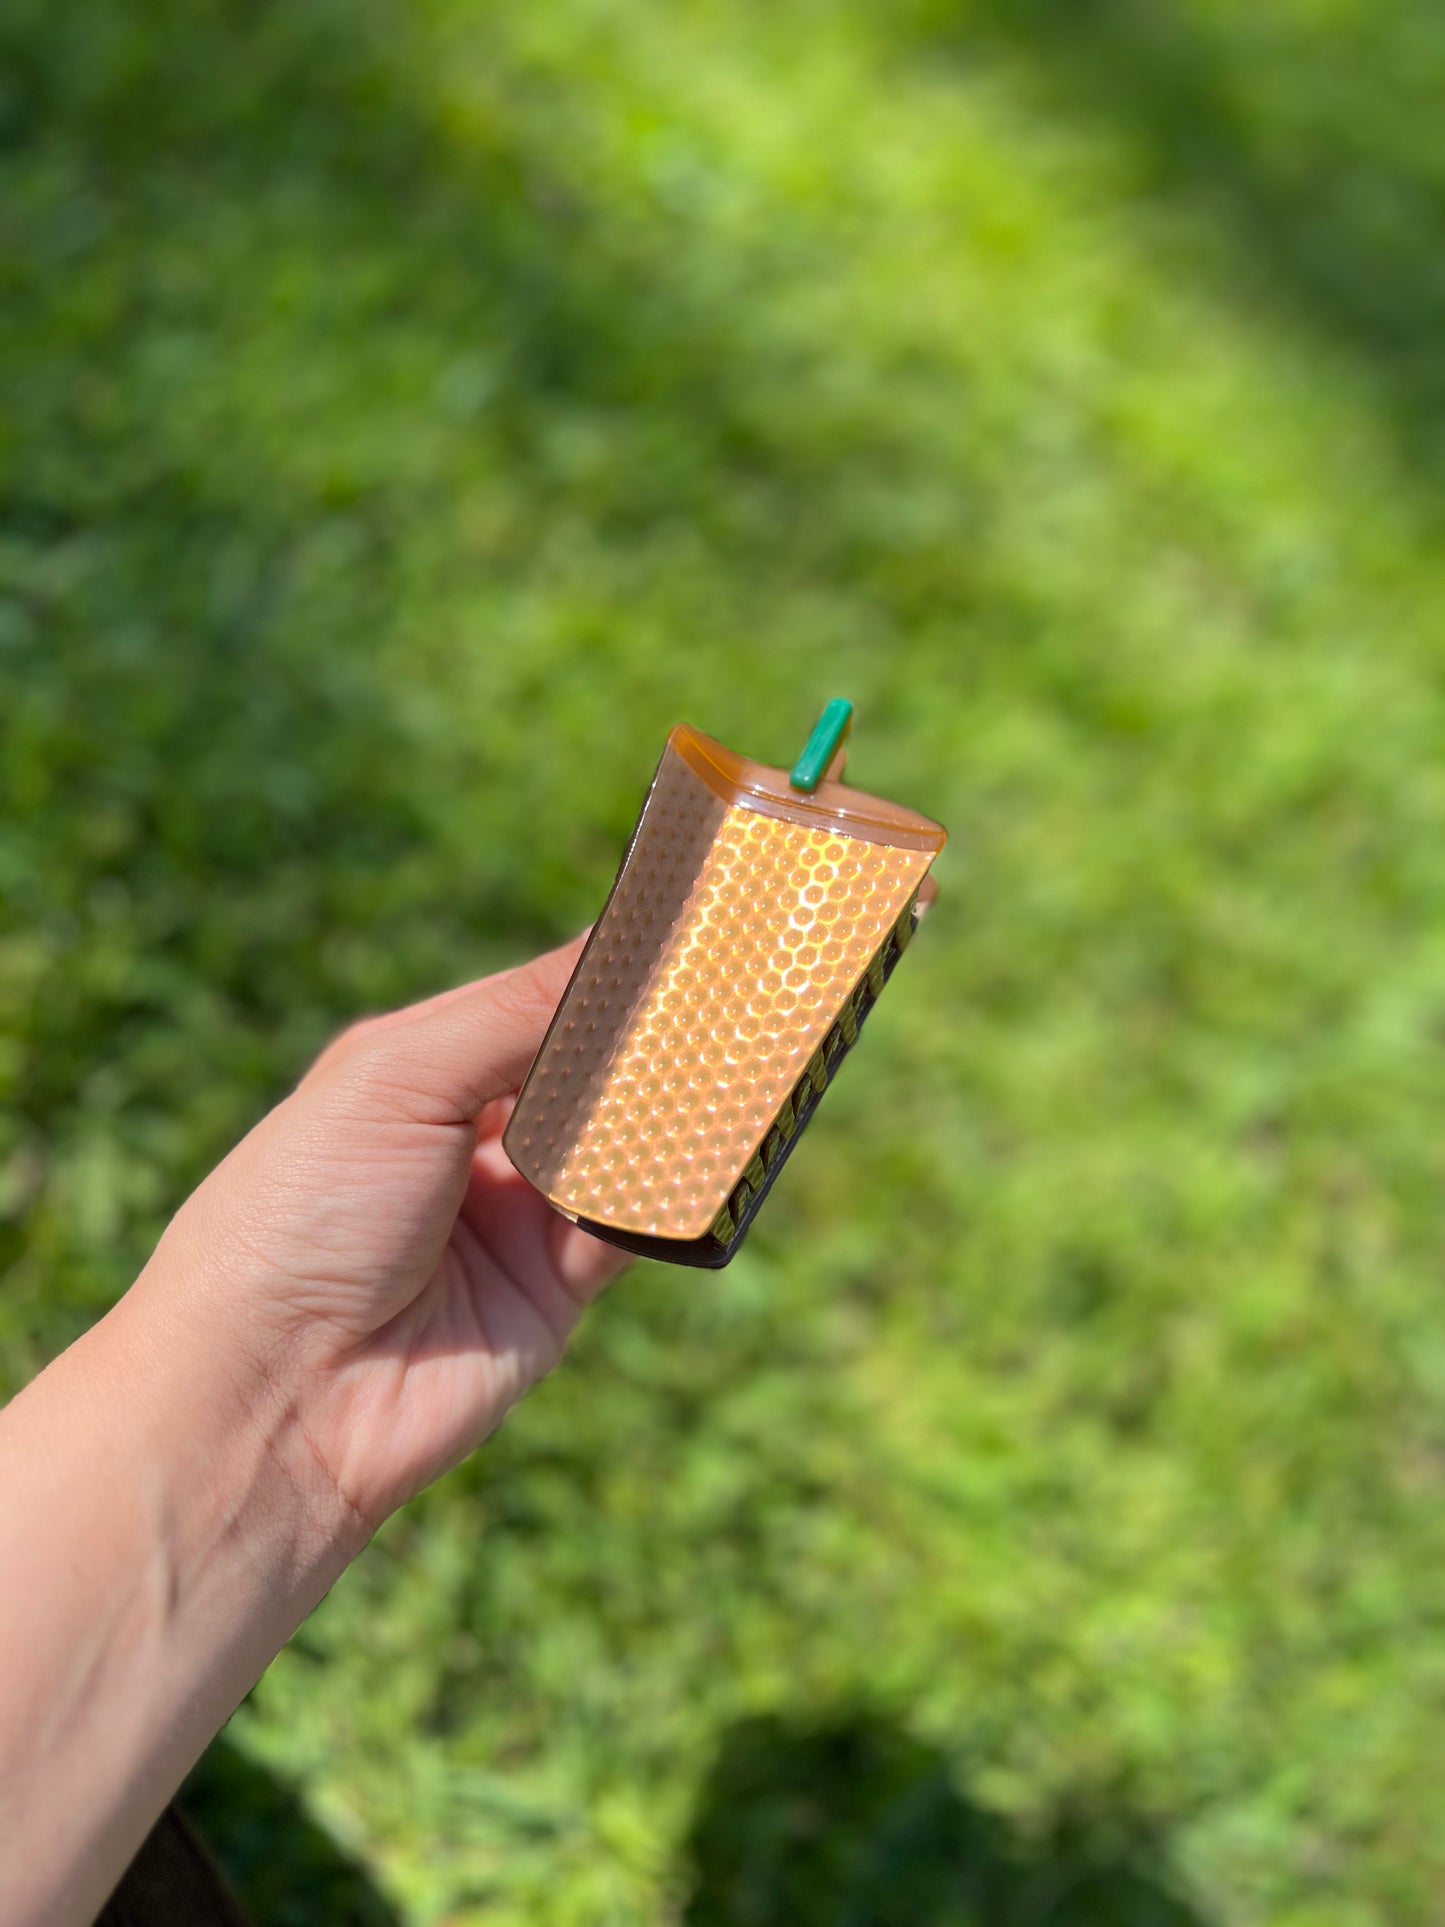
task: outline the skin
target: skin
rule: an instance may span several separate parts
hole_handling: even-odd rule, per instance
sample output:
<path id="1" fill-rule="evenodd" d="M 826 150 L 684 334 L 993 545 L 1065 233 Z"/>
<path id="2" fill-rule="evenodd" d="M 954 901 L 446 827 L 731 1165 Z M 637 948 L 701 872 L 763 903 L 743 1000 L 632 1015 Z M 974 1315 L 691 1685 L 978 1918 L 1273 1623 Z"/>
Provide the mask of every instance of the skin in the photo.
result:
<path id="1" fill-rule="evenodd" d="M 187 1201 L 121 1303 L 0 1413 L 0 1917 L 15 1927 L 67 1927 L 92 1920 L 182 1777 L 267 1664 L 389 1513 L 477 1447 L 521 1395 L 558 1362 L 577 1317 L 625 1260 L 561 1219 L 512 1169 L 500 1148 L 501 1127 L 580 951 L 581 939 L 547 957 L 348 1030 Z"/>

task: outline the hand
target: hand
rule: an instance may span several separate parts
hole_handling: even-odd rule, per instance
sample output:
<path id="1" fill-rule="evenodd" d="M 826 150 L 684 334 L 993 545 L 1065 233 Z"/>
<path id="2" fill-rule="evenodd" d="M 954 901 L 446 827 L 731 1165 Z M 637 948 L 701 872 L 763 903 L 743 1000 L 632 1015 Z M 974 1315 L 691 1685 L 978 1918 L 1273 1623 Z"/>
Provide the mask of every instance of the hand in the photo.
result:
<path id="1" fill-rule="evenodd" d="M 367 1537 L 386 1514 L 475 1448 L 519 1397 L 556 1363 L 582 1308 L 625 1262 L 623 1255 L 566 1222 L 512 1169 L 500 1146 L 500 1131 L 580 951 L 582 938 L 528 964 L 351 1028 L 326 1050 L 292 1095 L 262 1121 L 185 1204 L 132 1294 L 137 1312 L 163 1315 L 174 1336 L 231 1359 L 241 1402 L 269 1407 L 288 1454 L 288 1470 L 317 1506 L 339 1503 L 359 1536 Z"/>
<path id="2" fill-rule="evenodd" d="M 90 1919 L 202 1747 L 388 1511 L 479 1444 L 520 1394 L 555 1363 L 582 1307 L 624 1261 L 563 1220 L 508 1165 L 498 1133 L 577 957 L 579 942 L 524 966 L 349 1030 L 187 1201 L 131 1293 L 0 1413 L 0 1857 L 0 1919 L 30 1927 L 77 1927 Z"/>

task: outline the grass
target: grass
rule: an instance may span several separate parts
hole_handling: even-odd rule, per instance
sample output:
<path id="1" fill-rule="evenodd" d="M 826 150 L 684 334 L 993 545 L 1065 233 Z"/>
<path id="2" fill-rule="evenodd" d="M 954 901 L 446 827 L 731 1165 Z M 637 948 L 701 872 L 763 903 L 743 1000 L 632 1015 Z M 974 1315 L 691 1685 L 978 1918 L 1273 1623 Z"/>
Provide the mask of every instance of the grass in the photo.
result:
<path id="1" fill-rule="evenodd" d="M 1306 1927 L 1434 1920 L 1445 1875 L 1435 1771 L 1445 1716 L 1445 1382 L 1439 1093 L 1445 1025 L 1445 592 L 1441 85 L 1445 34 L 1425 0 L 1026 0 L 486 7 L 473 0 L 11 4 L 0 35 L 0 1375 L 13 1388 L 121 1291 L 182 1195 L 345 1018 L 516 958 L 596 911 L 666 726 L 683 717 L 759 756 L 789 761 L 825 695 L 857 701 L 854 776 L 949 823 L 941 902 L 739 1262 L 718 1280 L 638 1270 L 594 1316 L 571 1361 L 486 1451 L 393 1522 L 255 1691 L 193 1797 L 264 1920 L 548 1927 L 1077 1922 Z"/>

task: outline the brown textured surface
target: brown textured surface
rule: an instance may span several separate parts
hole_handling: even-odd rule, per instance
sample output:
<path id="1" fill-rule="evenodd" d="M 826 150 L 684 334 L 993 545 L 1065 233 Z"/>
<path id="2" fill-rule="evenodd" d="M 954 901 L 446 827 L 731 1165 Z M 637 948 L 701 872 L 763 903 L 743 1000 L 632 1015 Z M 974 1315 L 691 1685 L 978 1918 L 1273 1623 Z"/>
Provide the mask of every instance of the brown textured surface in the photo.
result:
<path id="1" fill-rule="evenodd" d="M 175 1806 L 168 1807 L 147 1837 L 98 1919 L 97 1927 L 250 1927 L 250 1922 L 196 1832 Z"/>
<path id="2" fill-rule="evenodd" d="M 725 813 L 725 806 L 668 745 L 662 757 L 611 896 L 569 984 L 542 1049 L 533 1066 L 505 1139 L 510 1159 L 535 1186 L 560 1203 L 555 1187 L 566 1156 L 583 1134 L 623 1037 L 665 954 L 696 879 L 704 867 Z"/>
<path id="3" fill-rule="evenodd" d="M 565 1211 L 639 1234 L 685 1239 L 705 1232 L 823 1037 L 930 863 L 934 851 L 840 833 L 826 816 L 813 825 L 719 797 L 678 745 L 697 732 L 674 730 L 609 905 L 563 1001 L 508 1129 L 507 1149 L 518 1169 Z M 931 831 L 934 849 L 943 833 L 926 819 L 912 819 Z"/>

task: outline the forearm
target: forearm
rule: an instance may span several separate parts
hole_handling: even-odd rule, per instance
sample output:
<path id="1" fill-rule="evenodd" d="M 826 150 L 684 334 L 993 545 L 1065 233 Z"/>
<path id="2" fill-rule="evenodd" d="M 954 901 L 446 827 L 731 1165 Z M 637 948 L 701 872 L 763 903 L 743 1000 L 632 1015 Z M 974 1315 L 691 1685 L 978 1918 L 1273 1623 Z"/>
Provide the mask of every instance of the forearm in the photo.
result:
<path id="1" fill-rule="evenodd" d="M 138 1289 L 0 1414 L 0 1918 L 15 1927 L 65 1927 L 92 1919 L 155 1818 L 198 1754 L 361 1543 L 356 1525 L 302 1476 L 306 1447 L 295 1418 L 261 1381 L 244 1385 L 218 1362 L 225 1352 L 171 1319 L 165 1293 Z"/>
<path id="2" fill-rule="evenodd" d="M 619 1267 L 619 1255 L 563 1221 L 512 1169 L 501 1147 L 502 1101 L 521 1085 L 582 940 L 533 964 L 355 1027 L 327 1050 L 290 1097 L 258 1124 L 176 1215 L 147 1271 L 122 1304 L 0 1414 L 0 1921 L 7 1927 L 82 1927 L 98 1910 L 162 1807 L 204 1746 L 381 1518 L 487 1437 L 513 1401 L 554 1364 L 582 1306 Z"/>

